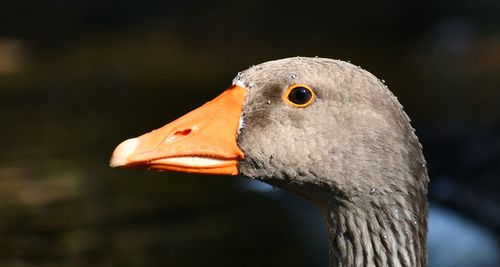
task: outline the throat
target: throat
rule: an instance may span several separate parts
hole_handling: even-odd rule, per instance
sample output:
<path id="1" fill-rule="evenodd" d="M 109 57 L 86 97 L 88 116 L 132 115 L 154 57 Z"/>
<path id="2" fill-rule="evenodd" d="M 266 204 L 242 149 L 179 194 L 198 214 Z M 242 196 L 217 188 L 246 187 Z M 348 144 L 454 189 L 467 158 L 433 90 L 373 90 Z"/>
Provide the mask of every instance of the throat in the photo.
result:
<path id="1" fill-rule="evenodd" d="M 427 266 L 426 247 L 427 223 L 427 206 L 418 207 L 412 206 L 406 206 L 410 203 L 394 201 L 380 202 L 373 200 L 363 204 L 330 202 L 321 209 L 326 218 L 329 237 L 329 246 L 330 266 Z"/>

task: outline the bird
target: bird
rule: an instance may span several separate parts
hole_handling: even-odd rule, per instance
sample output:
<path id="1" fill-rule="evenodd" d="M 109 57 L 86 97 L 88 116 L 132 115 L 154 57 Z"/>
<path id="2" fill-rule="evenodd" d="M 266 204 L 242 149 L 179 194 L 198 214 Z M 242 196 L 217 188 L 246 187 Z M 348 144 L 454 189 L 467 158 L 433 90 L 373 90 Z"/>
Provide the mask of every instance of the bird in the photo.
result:
<path id="1" fill-rule="evenodd" d="M 114 149 L 110 162 L 111 167 L 138 167 L 162 171 L 175 171 L 203 174 L 240 175 L 292 192 L 317 206 L 326 221 L 329 246 L 329 266 L 427 266 L 427 218 L 428 214 L 427 191 L 429 179 L 422 147 L 401 104 L 382 80 L 360 67 L 344 61 L 317 57 L 292 57 L 260 63 L 238 73 L 230 86 L 214 99 L 158 129 L 124 141 Z"/>

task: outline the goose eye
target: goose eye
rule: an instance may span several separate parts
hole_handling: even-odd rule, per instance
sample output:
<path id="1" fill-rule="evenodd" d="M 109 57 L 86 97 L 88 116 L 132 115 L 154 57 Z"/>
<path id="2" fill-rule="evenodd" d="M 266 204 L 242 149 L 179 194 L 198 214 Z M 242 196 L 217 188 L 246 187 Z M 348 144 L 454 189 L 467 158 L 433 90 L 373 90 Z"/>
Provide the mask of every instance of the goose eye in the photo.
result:
<path id="1" fill-rule="evenodd" d="M 284 95 L 284 100 L 290 105 L 294 107 L 299 107 L 301 108 L 309 106 L 315 99 L 315 94 L 311 88 L 305 85 L 298 84 L 294 84 L 296 85 L 289 86 Z"/>

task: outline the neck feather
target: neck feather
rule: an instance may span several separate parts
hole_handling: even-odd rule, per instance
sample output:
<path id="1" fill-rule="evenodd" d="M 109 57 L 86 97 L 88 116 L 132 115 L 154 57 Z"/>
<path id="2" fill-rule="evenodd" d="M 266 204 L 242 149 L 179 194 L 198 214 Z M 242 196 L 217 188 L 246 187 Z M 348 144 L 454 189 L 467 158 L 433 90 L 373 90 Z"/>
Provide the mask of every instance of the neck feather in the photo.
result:
<path id="1" fill-rule="evenodd" d="M 374 198 L 361 205 L 359 203 L 332 201 L 322 208 L 324 214 L 326 218 L 329 235 L 330 249 L 330 266 L 427 266 L 426 246 L 427 224 L 427 205 L 424 198 L 415 203 L 409 202 L 402 198 L 398 198 L 387 201 L 388 197 L 384 197 L 382 202 Z"/>

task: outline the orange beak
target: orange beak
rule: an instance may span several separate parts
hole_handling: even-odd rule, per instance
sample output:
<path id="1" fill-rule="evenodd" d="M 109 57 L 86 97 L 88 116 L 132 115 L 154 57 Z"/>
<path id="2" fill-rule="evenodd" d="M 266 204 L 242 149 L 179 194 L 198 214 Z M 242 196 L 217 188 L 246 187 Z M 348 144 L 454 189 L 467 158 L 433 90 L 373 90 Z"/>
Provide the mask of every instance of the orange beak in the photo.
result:
<path id="1" fill-rule="evenodd" d="M 116 147 L 111 158 L 110 167 L 144 167 L 149 169 L 175 171 L 193 173 L 238 175 L 237 162 L 245 157 L 237 144 L 237 137 L 239 124 L 247 89 L 237 86 L 233 86 L 211 101 L 168 124 L 156 130 L 138 137 L 126 140 Z"/>

